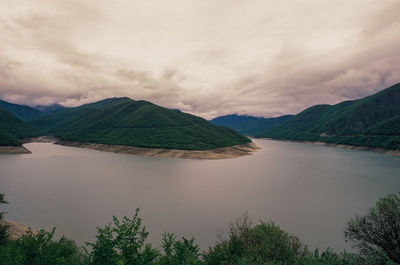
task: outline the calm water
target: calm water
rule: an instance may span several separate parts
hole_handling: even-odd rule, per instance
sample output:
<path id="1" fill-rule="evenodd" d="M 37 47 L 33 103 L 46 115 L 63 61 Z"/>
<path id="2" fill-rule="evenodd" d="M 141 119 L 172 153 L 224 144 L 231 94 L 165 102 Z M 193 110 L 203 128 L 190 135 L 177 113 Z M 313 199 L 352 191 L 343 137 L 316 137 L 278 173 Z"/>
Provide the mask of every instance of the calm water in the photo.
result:
<path id="1" fill-rule="evenodd" d="M 357 214 L 365 214 L 367 210 L 380 196 L 400 191 L 400 158 L 369 152 L 338 149 L 323 146 L 264 140 L 255 140 L 262 149 L 253 155 L 241 158 L 217 161 L 143 157 L 132 155 L 116 154 L 43 143 L 32 143 L 25 145 L 34 153 L 30 155 L 0 155 L 0 192 L 4 192 L 9 203 L 7 218 L 30 226 L 35 229 L 57 227 L 57 231 L 81 243 L 85 241 L 93 240 L 97 225 L 108 223 L 113 215 L 132 215 L 136 207 L 141 207 L 141 213 L 153 243 L 158 244 L 163 231 L 174 232 L 181 236 L 194 236 L 203 249 L 215 242 L 218 230 L 226 228 L 228 224 L 247 212 L 252 220 L 274 221 L 286 230 L 299 236 L 302 241 L 313 247 L 332 247 L 340 250 L 346 247 L 342 232 L 346 219 Z"/>

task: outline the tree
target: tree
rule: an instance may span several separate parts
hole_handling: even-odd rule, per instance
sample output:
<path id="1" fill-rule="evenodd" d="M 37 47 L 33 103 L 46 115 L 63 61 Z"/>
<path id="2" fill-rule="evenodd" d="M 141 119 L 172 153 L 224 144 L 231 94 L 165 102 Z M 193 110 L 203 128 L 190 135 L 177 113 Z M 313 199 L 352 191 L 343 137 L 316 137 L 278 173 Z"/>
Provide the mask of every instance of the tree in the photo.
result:
<path id="1" fill-rule="evenodd" d="M 7 241 L 8 237 L 8 226 L 1 223 L 0 224 L 0 246 L 4 245 Z M 1 194 L 0 192 L 0 204 L 7 204 L 8 202 L 4 200 L 4 194 Z M 1 212 L 0 210 L 0 223 L 3 218 L 3 214 L 6 212 Z"/>
<path id="2" fill-rule="evenodd" d="M 159 255 L 159 252 L 146 242 L 148 234 L 143 224 L 142 226 L 142 219 L 138 217 L 139 211 L 137 208 L 135 214 L 132 218 L 124 217 L 120 221 L 117 217 L 113 216 L 113 224 L 109 224 L 103 227 L 98 227 L 98 232 L 95 243 L 87 243 L 87 245 L 93 249 L 90 255 L 91 264 L 112 265 L 116 264 L 137 265 L 142 265 L 153 264 Z"/>
<path id="3" fill-rule="evenodd" d="M 378 200 L 375 206 L 369 209 L 367 216 L 358 216 L 349 220 L 344 231 L 346 240 L 349 240 L 355 242 L 355 247 L 359 249 L 361 254 L 371 259 L 377 259 L 376 264 L 391 261 L 396 263 L 400 263 L 400 199 L 396 194 L 391 194 Z"/>

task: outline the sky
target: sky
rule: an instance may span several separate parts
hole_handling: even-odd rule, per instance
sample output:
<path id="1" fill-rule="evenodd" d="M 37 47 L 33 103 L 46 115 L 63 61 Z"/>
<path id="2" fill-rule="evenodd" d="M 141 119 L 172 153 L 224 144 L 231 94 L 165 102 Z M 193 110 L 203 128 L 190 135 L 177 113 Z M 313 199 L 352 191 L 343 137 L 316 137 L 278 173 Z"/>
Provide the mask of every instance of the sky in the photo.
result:
<path id="1" fill-rule="evenodd" d="M 207 118 L 233 113 L 270 117 L 286 114 L 295 114 L 308 107 L 317 104 L 332 104 L 369 95 L 400 81 L 400 0 L 394 0 L 161 0 L 157 1 L 149 0 L 0 0 L 0 98 L 15 103 L 33 105 L 61 104 L 65 106 L 75 106 L 106 98 L 127 96 L 136 100 L 148 100 L 165 107 L 177 109 Z"/>

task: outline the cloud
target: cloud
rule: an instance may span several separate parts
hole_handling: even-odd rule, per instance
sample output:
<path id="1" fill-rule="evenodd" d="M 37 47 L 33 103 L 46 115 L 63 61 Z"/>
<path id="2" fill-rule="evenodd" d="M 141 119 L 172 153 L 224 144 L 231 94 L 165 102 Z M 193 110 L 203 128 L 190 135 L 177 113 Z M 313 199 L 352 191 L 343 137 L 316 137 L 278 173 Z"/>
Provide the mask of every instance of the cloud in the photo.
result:
<path id="1" fill-rule="evenodd" d="M 128 96 L 134 99 L 145 99 L 170 108 L 177 108 L 207 118 L 230 113 L 251 114 L 261 116 L 275 116 L 290 113 L 296 113 L 311 105 L 325 103 L 334 104 L 344 100 L 360 98 L 400 81 L 400 18 L 397 13 L 400 8 L 400 3 L 395 0 L 382 0 L 378 7 L 374 0 L 334 1 L 321 0 L 300 1 L 229 1 L 221 0 L 187 1 L 173 0 L 168 2 L 119 0 L 115 1 L 44 1 L 0 0 L 1 5 L 8 7 L 0 10 L 0 98 L 14 102 L 33 105 L 59 103 L 70 106 L 77 105 L 109 97 Z"/>

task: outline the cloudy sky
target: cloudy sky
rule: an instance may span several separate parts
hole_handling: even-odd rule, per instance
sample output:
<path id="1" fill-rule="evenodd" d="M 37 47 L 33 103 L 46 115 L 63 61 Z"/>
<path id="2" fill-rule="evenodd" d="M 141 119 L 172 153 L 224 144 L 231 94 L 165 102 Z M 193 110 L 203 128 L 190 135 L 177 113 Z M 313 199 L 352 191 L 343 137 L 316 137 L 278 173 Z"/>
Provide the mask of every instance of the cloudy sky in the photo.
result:
<path id="1" fill-rule="evenodd" d="M 161 0 L 157 1 L 147 0 L 0 0 L 0 98 L 13 102 L 32 105 L 60 103 L 69 107 L 109 97 L 127 96 L 133 99 L 145 99 L 166 107 L 175 108 L 208 118 L 231 113 L 247 114 L 270 117 L 290 113 L 296 113 L 314 104 L 327 103 L 332 104 L 345 100 L 363 97 L 400 81 L 400 0 Z"/>

